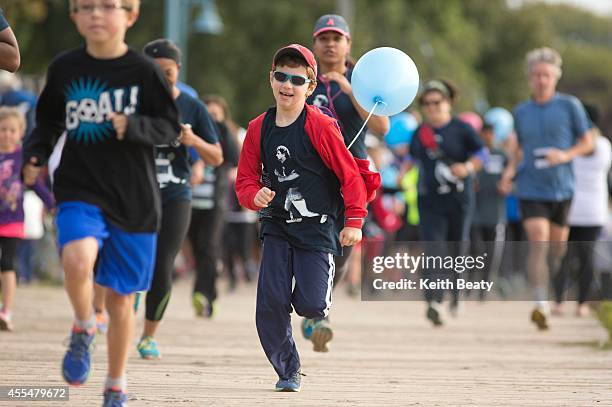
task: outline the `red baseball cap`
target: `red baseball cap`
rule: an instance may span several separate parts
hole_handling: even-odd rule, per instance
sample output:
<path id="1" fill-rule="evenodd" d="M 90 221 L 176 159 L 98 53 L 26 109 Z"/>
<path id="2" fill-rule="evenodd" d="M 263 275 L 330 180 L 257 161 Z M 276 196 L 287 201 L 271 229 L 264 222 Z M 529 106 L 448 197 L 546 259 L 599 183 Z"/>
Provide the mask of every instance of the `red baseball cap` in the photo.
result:
<path id="1" fill-rule="evenodd" d="M 291 44 L 279 49 L 275 54 L 273 59 L 272 68 L 273 71 L 276 67 L 277 62 L 283 55 L 292 55 L 302 57 L 313 70 L 316 78 L 317 74 L 317 65 L 316 60 L 312 52 L 307 48 L 301 45 L 297 44 Z"/>

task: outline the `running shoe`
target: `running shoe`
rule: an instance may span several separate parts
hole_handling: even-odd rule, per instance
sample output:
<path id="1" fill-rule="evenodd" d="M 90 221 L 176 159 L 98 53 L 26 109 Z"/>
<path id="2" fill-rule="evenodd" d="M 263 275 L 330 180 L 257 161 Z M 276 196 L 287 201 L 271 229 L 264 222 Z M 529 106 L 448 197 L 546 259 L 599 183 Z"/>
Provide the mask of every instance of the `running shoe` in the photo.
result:
<path id="1" fill-rule="evenodd" d="M 346 291 L 348 296 L 352 298 L 356 298 L 360 296 L 361 292 L 361 288 L 359 284 L 351 283 L 350 283 L 346 285 Z"/>
<path id="2" fill-rule="evenodd" d="M 13 331 L 13 327 L 10 314 L 5 312 L 0 312 L 0 331 Z"/>
<path id="3" fill-rule="evenodd" d="M 97 333 L 100 334 L 104 334 L 107 332 L 108 326 L 108 320 L 104 312 L 97 312 L 95 313 L 96 319 L 96 325 Z"/>
<path id="4" fill-rule="evenodd" d="M 316 324 L 316 320 L 315 319 L 307 318 L 303 318 L 302 321 L 301 326 L 301 330 L 302 334 L 305 339 L 310 339 L 313 332 Z"/>
<path id="5" fill-rule="evenodd" d="M 584 303 L 579 305 L 578 306 L 576 310 L 576 316 L 580 318 L 588 317 L 590 314 L 590 309 L 588 305 Z"/>
<path id="6" fill-rule="evenodd" d="M 194 308 L 195 312 L 197 316 L 204 316 L 204 312 L 207 301 L 205 297 L 202 293 L 198 292 L 194 292 L 192 299 L 192 304 Z"/>
<path id="7" fill-rule="evenodd" d="M 536 325 L 539 330 L 545 330 L 549 329 L 549 327 L 547 323 L 547 317 L 545 313 L 539 308 L 536 308 L 532 311 L 531 316 L 531 321 Z"/>
<path id="8" fill-rule="evenodd" d="M 92 347 L 95 336 L 95 328 L 89 331 L 73 327 L 70 339 L 69 347 L 63 359 L 62 371 L 65 381 L 70 384 L 77 386 L 83 384 L 87 381 L 91 367 L 91 355 Z"/>
<path id="9" fill-rule="evenodd" d="M 160 353 L 157 347 L 157 344 L 153 337 L 149 336 L 143 336 L 137 346 L 138 351 L 142 359 L 152 360 L 156 359 L 160 359 L 161 357 Z"/>
<path id="10" fill-rule="evenodd" d="M 316 320 L 314 328 L 311 335 L 310 339 L 313 344 L 313 350 L 316 352 L 328 352 L 329 350 L 327 345 L 333 338 L 333 331 L 328 320 L 326 319 L 319 319 L 321 320 Z"/>
<path id="11" fill-rule="evenodd" d="M 199 292 L 195 292 L 193 295 L 192 302 L 196 315 L 200 317 L 212 318 L 216 313 L 216 306 L 214 301 L 212 302 L 207 299 L 203 294 Z"/>
<path id="12" fill-rule="evenodd" d="M 103 407 L 122 407 L 127 406 L 127 402 L 128 398 L 126 393 L 119 389 L 113 388 L 109 388 L 104 391 L 104 398 Z"/>
<path id="13" fill-rule="evenodd" d="M 280 377 L 275 386 L 275 390 L 281 392 L 299 392 L 301 389 L 301 373 L 296 371 L 291 377 L 287 379 L 281 379 Z"/>
<path id="14" fill-rule="evenodd" d="M 439 327 L 443 325 L 443 321 L 442 321 L 440 309 L 438 304 L 434 302 L 430 302 L 428 306 L 426 313 L 426 318 L 432 322 L 432 323 L 435 327 Z"/>

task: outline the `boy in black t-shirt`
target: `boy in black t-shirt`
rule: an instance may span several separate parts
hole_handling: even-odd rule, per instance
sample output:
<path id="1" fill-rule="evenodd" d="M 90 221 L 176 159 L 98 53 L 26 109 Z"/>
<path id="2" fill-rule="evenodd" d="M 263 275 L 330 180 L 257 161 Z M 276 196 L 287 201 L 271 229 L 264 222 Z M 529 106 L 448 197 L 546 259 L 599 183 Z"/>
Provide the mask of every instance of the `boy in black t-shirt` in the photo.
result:
<path id="1" fill-rule="evenodd" d="M 80 385 L 87 380 L 91 366 L 90 350 L 96 327 L 92 304 L 93 283 L 92 276 L 95 264 L 97 284 L 107 287 L 106 302 L 110 320 L 108 332 L 108 376 L 105 384 L 104 405 L 123 405 L 127 402 L 125 370 L 134 321 L 133 293 L 148 289 L 151 281 L 160 211 L 160 198 L 155 174 L 154 145 L 174 143 L 180 134 L 177 109 L 172 99 L 168 85 L 154 62 L 130 49 L 125 42 L 125 33 L 137 20 L 140 1 L 136 0 L 106 1 L 70 0 L 70 15 L 80 34 L 85 38 L 86 46 L 60 54 L 48 67 L 47 83 L 41 95 L 37 108 L 35 128 L 24 146 L 24 182 L 31 185 L 48 158 L 57 139 L 64 130 L 67 135 L 60 162 L 54 176 L 54 191 L 58 206 L 57 222 L 58 238 L 65 275 L 65 286 L 75 312 L 75 317 L 69 348 L 63 360 L 63 377 L 69 384 Z"/>
<path id="2" fill-rule="evenodd" d="M 170 300 L 174 262 L 189 228 L 191 211 L 191 187 L 190 182 L 192 160 L 203 160 L 206 165 L 221 165 L 223 156 L 216 129 L 206 107 L 201 101 L 186 94 L 177 87 L 179 73 L 181 66 L 181 51 L 174 43 L 166 39 L 157 39 L 147 44 L 143 52 L 157 63 L 168 80 L 179 112 L 182 130 L 180 139 L 181 145 L 156 145 L 157 179 L 161 190 L 162 204 L 162 219 L 158 238 L 155 266 L 151 287 L 146 295 L 145 308 L 145 322 L 141 338 L 137 346 L 140 356 L 144 359 L 159 359 L 160 354 L 154 337 Z M 190 157 L 193 152 L 196 157 Z"/>
<path id="3" fill-rule="evenodd" d="M 250 122 L 239 161 L 236 190 L 241 206 L 260 211 L 263 251 L 257 293 L 256 324 L 261 343 L 268 358 L 280 378 L 274 387 L 279 391 L 299 391 L 301 378 L 299 356 L 291 333 L 290 314 L 293 306 L 299 315 L 312 318 L 327 316 L 331 305 L 331 294 L 334 272 L 334 255 L 341 254 L 341 246 L 352 246 L 361 240 L 361 227 L 366 213 L 366 187 L 355 161 L 345 146 L 336 120 L 324 114 L 317 108 L 305 104 L 306 97 L 312 93 L 316 84 L 316 61 L 311 51 L 301 45 L 293 44 L 279 50 L 274 56 L 270 82 L 277 105 Z M 345 219 L 337 219 L 343 205 Z M 339 222 L 344 224 L 342 231 L 337 233 Z"/>

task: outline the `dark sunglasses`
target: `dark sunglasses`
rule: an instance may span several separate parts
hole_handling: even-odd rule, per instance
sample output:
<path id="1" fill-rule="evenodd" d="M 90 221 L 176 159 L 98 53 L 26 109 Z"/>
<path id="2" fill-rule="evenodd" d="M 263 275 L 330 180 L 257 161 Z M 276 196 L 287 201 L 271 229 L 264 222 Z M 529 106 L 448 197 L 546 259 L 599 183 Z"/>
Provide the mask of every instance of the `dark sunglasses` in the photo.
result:
<path id="1" fill-rule="evenodd" d="M 294 75 L 286 73 L 279 71 L 274 71 L 273 76 L 276 81 L 283 83 L 290 80 L 291 84 L 295 86 L 300 86 L 313 81 L 302 75 Z"/>
<path id="2" fill-rule="evenodd" d="M 421 102 L 421 106 L 427 107 L 428 106 L 438 106 L 444 101 L 441 99 L 439 100 L 435 100 L 425 101 Z"/>

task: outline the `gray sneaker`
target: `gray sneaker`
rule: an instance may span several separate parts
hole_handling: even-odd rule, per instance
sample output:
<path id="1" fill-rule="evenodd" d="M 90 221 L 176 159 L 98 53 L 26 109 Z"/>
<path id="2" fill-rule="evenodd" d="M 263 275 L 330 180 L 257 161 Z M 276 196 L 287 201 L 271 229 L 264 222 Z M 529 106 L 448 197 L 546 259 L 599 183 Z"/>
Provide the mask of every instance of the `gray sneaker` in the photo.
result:
<path id="1" fill-rule="evenodd" d="M 279 379 L 275 386 L 275 390 L 281 392 L 299 392 L 301 389 L 301 378 L 302 374 L 299 372 L 295 372 L 290 378 L 286 379 L 279 378 Z"/>

